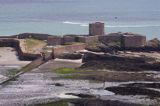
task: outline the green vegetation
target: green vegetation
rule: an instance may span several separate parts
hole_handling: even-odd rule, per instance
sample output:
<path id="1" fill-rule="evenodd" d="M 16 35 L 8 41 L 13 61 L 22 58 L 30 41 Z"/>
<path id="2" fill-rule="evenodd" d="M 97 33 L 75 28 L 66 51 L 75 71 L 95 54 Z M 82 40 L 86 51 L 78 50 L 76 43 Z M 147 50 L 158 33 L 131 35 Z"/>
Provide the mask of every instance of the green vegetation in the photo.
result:
<path id="1" fill-rule="evenodd" d="M 38 49 L 42 49 L 46 44 L 46 42 L 42 40 L 32 39 L 33 38 L 28 38 L 26 39 L 25 40 L 24 45 L 26 50 L 29 51 L 33 51 Z"/>
<path id="2" fill-rule="evenodd" d="M 43 50 L 44 52 L 51 51 L 52 51 L 53 48 L 51 47 L 44 47 Z"/>
<path id="3" fill-rule="evenodd" d="M 107 44 L 110 46 L 120 46 L 121 44 L 122 43 L 118 41 L 114 41 L 114 42 Z"/>
<path id="4" fill-rule="evenodd" d="M 75 37 L 80 36 L 78 35 L 72 34 L 68 34 L 63 36 Z"/>
<path id="5" fill-rule="evenodd" d="M 16 69 L 9 69 L 7 75 L 8 77 L 12 77 L 21 71 L 18 70 Z"/>
<path id="6" fill-rule="evenodd" d="M 57 72 L 55 73 L 62 74 L 70 74 L 78 72 L 81 72 L 81 70 L 77 70 L 72 68 L 59 68 L 53 71 Z"/>
<path id="7" fill-rule="evenodd" d="M 68 42 L 64 44 L 67 45 L 74 45 L 83 44 L 85 43 L 77 42 Z"/>
<path id="8" fill-rule="evenodd" d="M 92 48 L 96 48 L 100 43 L 97 41 L 91 41 L 93 42 L 89 42 L 85 45 L 87 45 L 87 47 Z"/>

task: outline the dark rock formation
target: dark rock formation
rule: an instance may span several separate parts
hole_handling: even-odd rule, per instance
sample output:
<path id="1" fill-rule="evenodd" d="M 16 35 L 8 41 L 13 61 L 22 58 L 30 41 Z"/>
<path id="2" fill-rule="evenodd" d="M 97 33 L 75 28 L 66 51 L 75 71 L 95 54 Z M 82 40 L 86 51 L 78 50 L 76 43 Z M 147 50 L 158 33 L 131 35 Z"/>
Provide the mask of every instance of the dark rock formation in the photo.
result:
<path id="1" fill-rule="evenodd" d="M 150 97 L 160 97 L 160 92 L 155 90 L 154 89 L 158 89 L 160 88 L 160 83 L 133 83 L 129 84 L 123 84 L 119 86 L 112 87 L 108 87 L 105 89 L 113 92 L 117 94 L 124 95 L 146 95 Z M 152 89 L 150 88 L 155 88 L 153 89 Z"/>
<path id="2" fill-rule="evenodd" d="M 87 52 L 89 53 L 85 53 L 82 60 L 84 61 L 82 62 L 86 62 L 94 60 L 100 60 L 115 61 L 123 61 L 134 62 L 141 63 L 139 62 L 144 62 L 145 61 L 144 58 L 138 57 L 127 57 L 114 55 L 104 54 L 97 54 L 91 53 Z"/>
<path id="3" fill-rule="evenodd" d="M 148 41 L 147 44 L 147 45 L 151 47 L 156 47 L 154 48 L 159 47 L 160 47 L 160 40 L 156 38 L 153 39 Z"/>
<path id="4" fill-rule="evenodd" d="M 80 59 L 82 58 L 82 54 L 78 53 L 65 53 L 61 55 L 57 58 L 64 59 L 73 59 L 71 60 Z"/>
<path id="5" fill-rule="evenodd" d="M 14 37 L 19 39 L 32 38 L 40 40 L 47 40 L 48 38 L 48 36 L 52 36 L 53 35 L 46 34 L 32 33 L 21 33 L 23 34 L 13 35 Z"/>
<path id="6" fill-rule="evenodd" d="M 94 99 L 81 99 L 79 100 L 75 100 L 72 102 L 71 100 L 71 104 L 72 103 L 76 106 L 143 106 L 143 105 L 131 103 L 125 103 L 120 101 L 114 100 L 116 101 L 112 100 L 114 101 L 110 100 L 108 100 L 104 101 L 106 100 Z"/>
<path id="7" fill-rule="evenodd" d="M 87 69 L 91 69 L 95 70 L 100 69 L 106 69 L 118 71 L 148 71 L 146 70 L 151 71 L 149 70 L 159 71 L 160 69 L 160 63 L 156 62 L 155 61 L 154 59 L 150 59 L 143 57 L 131 57 L 121 56 L 113 55 L 101 54 L 85 53 L 83 57 L 82 62 L 84 62 L 84 64 L 79 68 Z"/>

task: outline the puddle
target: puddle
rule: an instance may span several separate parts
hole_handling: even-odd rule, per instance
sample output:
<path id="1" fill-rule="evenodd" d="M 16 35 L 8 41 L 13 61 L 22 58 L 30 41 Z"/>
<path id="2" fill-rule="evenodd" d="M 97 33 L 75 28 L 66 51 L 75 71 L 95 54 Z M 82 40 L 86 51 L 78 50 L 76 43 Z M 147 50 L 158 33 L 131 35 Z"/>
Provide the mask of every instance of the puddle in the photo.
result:
<path id="1" fill-rule="evenodd" d="M 58 97 L 64 99 L 72 99 L 75 98 L 73 99 L 80 98 L 78 96 L 67 93 L 62 93 L 57 96 Z"/>

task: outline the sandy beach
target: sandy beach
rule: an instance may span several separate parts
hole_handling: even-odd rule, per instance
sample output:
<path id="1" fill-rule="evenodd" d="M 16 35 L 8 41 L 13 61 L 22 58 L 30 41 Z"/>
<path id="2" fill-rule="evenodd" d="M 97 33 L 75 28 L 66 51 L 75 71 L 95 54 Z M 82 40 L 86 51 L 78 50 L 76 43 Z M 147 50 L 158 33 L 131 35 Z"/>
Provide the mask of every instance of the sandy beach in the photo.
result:
<path id="1" fill-rule="evenodd" d="M 10 72 L 11 71 L 17 69 L 19 69 L 24 66 L 30 63 L 30 61 L 20 61 L 17 56 L 16 54 L 16 50 L 15 52 L 14 48 L 8 47 L 0 47 L 0 82 L 1 82 L 7 79 Z"/>
<path id="2" fill-rule="evenodd" d="M 12 67 L 19 66 L 24 66 L 28 64 L 29 63 L 31 62 L 29 61 L 20 61 L 17 56 L 16 54 L 16 50 L 15 52 L 14 48 L 8 47 L 1 47 L 0 50 L 0 66 L 11 66 L 9 67 L 14 66 Z"/>

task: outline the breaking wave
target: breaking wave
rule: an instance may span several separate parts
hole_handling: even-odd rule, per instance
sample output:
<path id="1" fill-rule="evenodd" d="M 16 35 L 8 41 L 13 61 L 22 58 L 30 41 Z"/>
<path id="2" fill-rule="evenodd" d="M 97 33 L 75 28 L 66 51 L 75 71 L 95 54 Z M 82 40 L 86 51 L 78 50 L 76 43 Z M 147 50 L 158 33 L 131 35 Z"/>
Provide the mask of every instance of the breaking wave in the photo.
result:
<path id="1" fill-rule="evenodd" d="M 160 27 L 160 25 L 107 25 L 104 27 L 115 28 L 137 28 L 150 27 Z M 65 24 L 78 25 L 84 27 L 88 27 L 88 23 L 75 22 L 67 21 L 62 22 Z"/>
<path id="2" fill-rule="evenodd" d="M 88 23 L 83 23 L 77 22 L 65 21 L 62 23 L 67 24 L 77 25 L 84 26 L 88 26 Z"/>
<path id="3" fill-rule="evenodd" d="M 117 28 L 115 27 L 124 28 L 135 28 L 148 27 L 160 27 L 160 25 L 115 25 L 111 26 L 113 25 L 109 25 L 104 27 Z"/>

